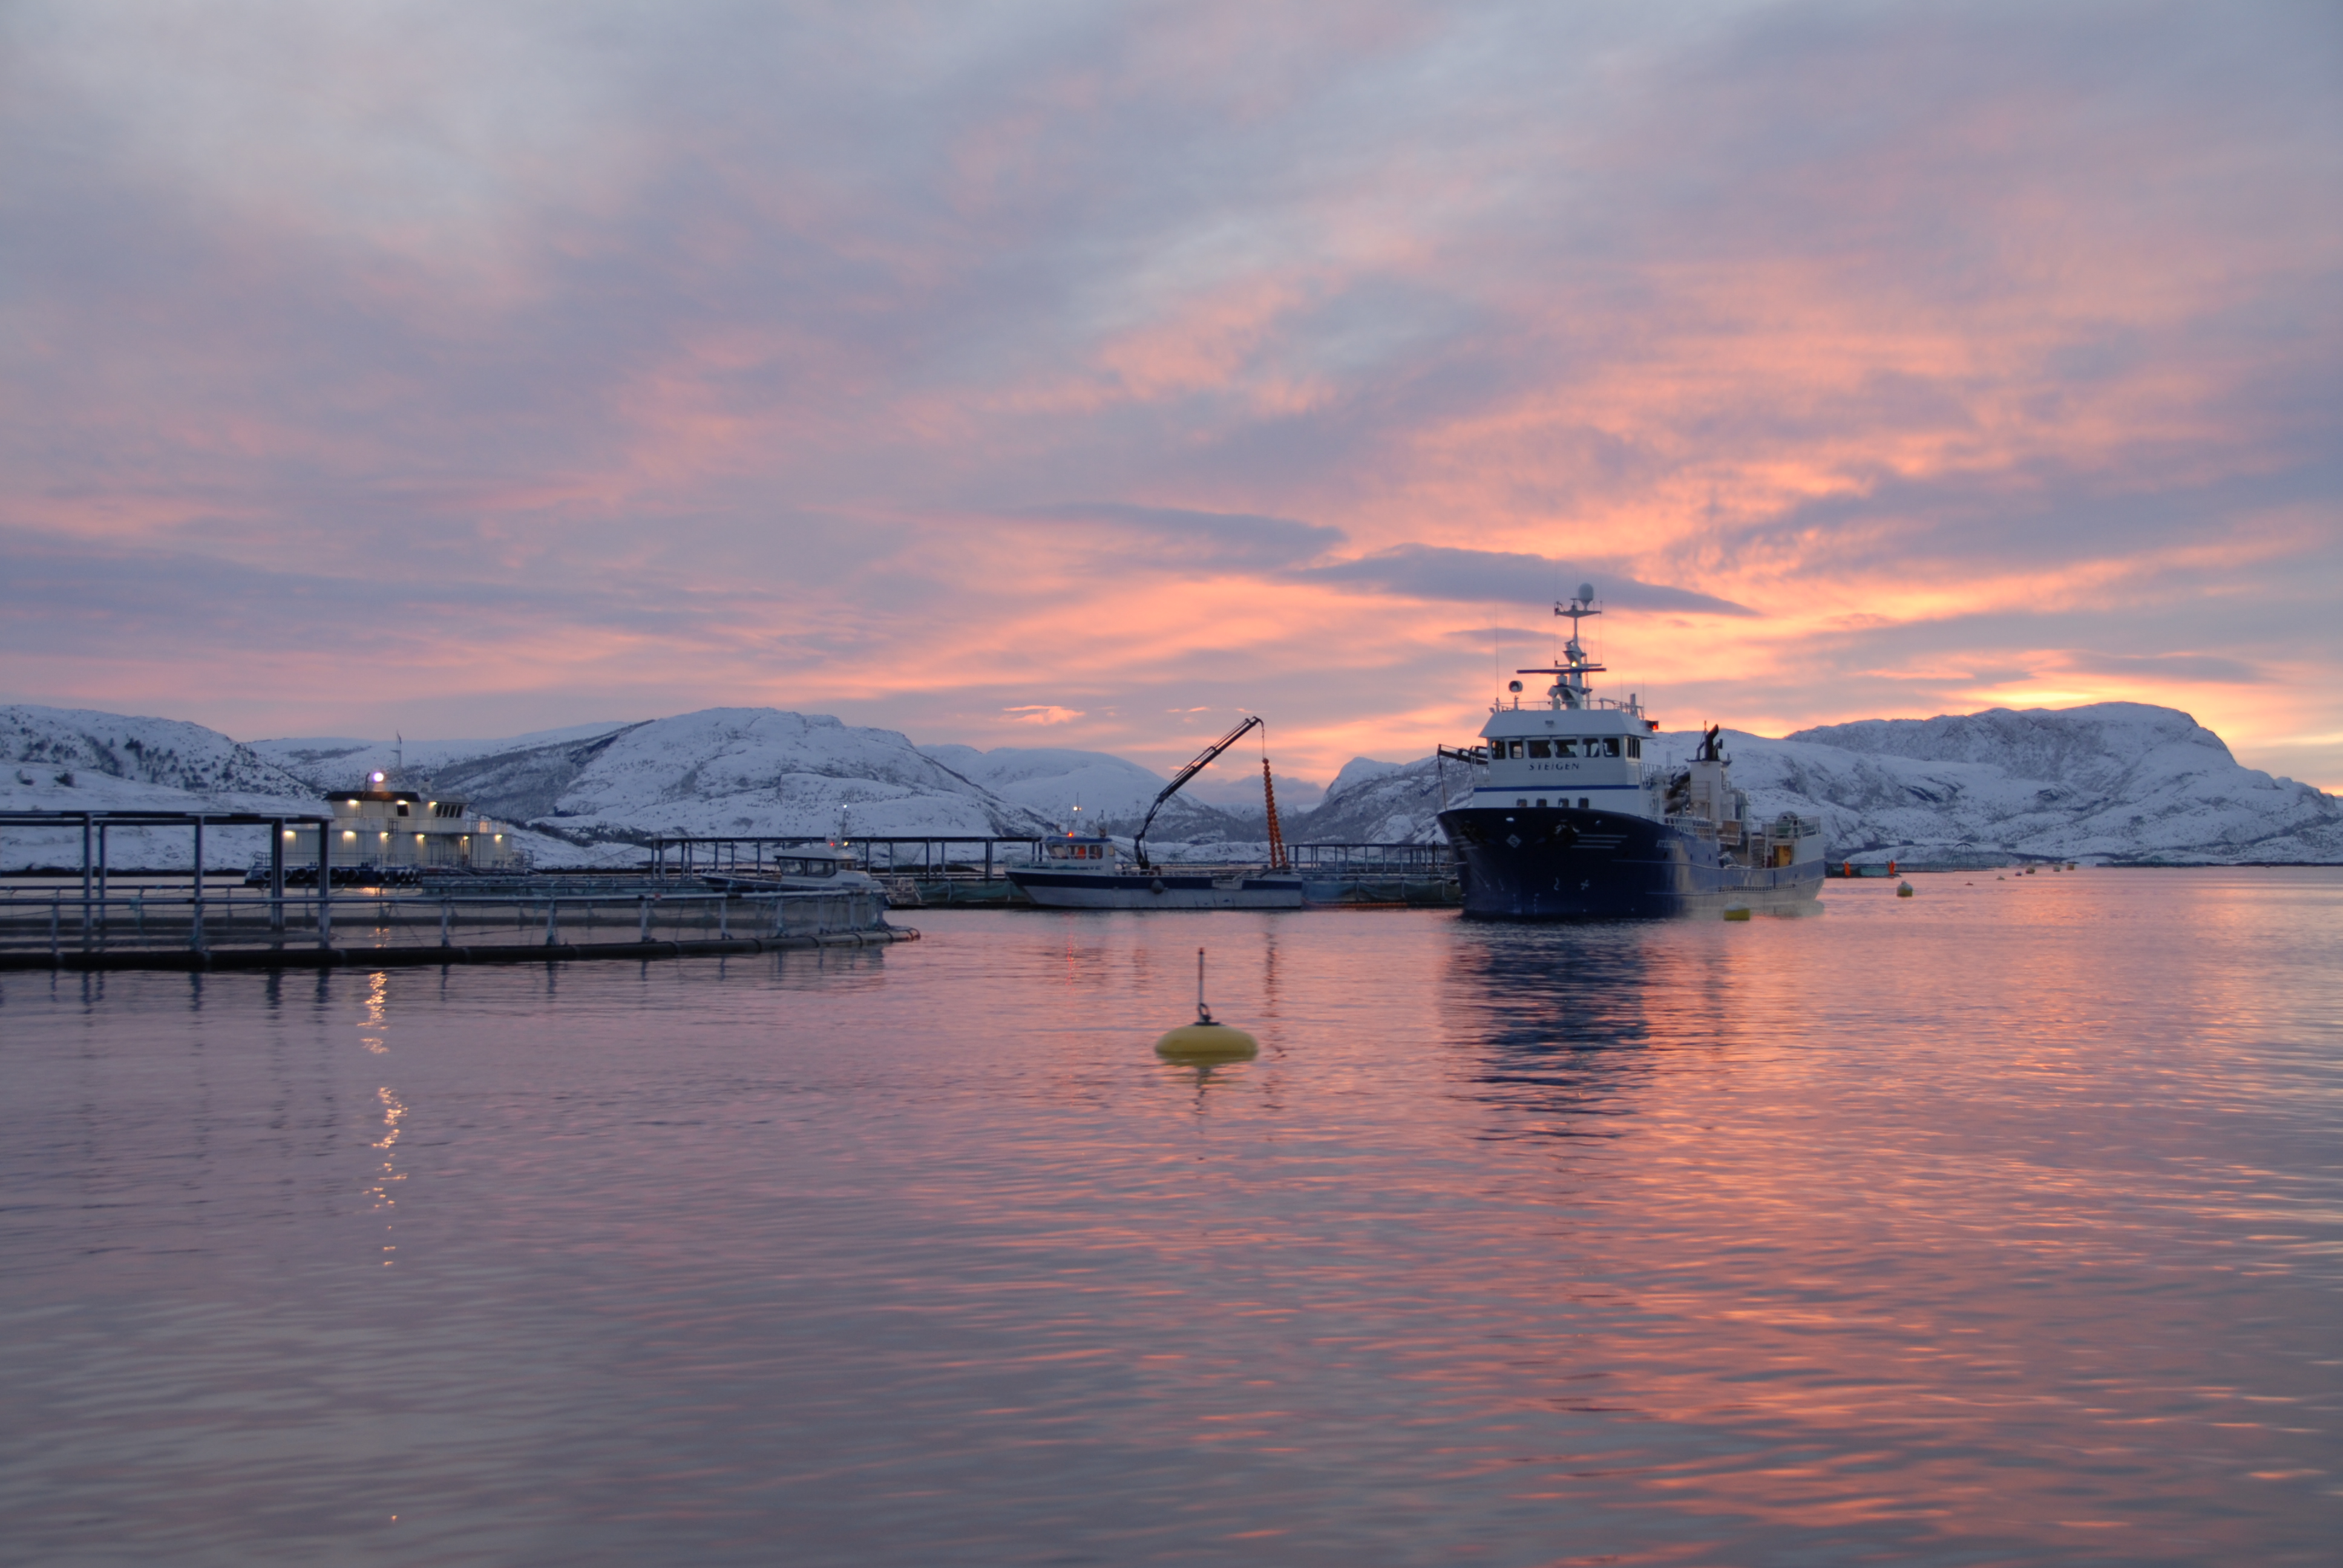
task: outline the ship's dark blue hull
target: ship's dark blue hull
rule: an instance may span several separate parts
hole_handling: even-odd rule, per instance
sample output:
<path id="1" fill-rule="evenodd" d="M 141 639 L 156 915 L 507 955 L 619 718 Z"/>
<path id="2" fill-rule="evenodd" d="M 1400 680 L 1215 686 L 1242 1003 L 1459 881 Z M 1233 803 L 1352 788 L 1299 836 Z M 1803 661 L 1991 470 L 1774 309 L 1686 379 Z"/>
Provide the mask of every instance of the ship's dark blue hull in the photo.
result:
<path id="1" fill-rule="evenodd" d="M 1438 819 L 1462 865 L 1464 912 L 1469 916 L 1510 919 L 1668 918 L 1716 913 L 1736 905 L 1755 910 L 1793 908 L 1812 903 L 1821 890 L 1824 863 L 1818 854 L 1780 868 L 1739 864 L 1711 838 L 1633 815 L 1564 808 L 1489 808 L 1452 809 Z"/>

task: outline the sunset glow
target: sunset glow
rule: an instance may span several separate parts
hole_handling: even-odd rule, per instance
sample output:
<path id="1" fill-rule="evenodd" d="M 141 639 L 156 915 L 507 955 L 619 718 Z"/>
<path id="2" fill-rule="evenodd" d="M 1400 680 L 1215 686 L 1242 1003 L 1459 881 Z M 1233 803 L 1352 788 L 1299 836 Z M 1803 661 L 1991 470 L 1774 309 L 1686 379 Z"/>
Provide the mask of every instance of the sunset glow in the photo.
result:
<path id="1" fill-rule="evenodd" d="M 1709 720 L 1769 734 L 1845 719 L 2128 699 L 2187 709 L 2253 766 L 2343 789 L 2343 478 L 2335 461 L 2343 329 L 2343 21 L 2320 7 L 1360 6 L 1006 7 L 977 12 L 34 5 L 0 18 L 0 207 L 7 232 L 0 699 L 185 717 L 237 735 L 492 735 L 750 703 L 833 714 L 930 741 L 1091 747 L 1173 766 L 1243 709 L 1270 717 L 1280 769 L 1322 779 L 1355 754 L 1403 759 L 1470 737 L 1503 668 L 1552 656 L 1552 602 L 1584 577 L 1604 592 L 1603 658 L 1674 729 Z"/>

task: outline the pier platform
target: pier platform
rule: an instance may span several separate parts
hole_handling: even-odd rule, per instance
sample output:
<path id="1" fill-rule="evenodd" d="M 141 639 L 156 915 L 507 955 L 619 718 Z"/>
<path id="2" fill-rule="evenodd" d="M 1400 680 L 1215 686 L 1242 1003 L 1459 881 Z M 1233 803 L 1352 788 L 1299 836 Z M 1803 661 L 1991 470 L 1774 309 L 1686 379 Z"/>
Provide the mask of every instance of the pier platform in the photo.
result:
<path id="1" fill-rule="evenodd" d="M 898 909 L 930 907 L 1031 908 L 1031 903 L 1007 877 L 1009 867 L 1040 863 L 1045 840 L 1032 838 L 959 838 L 900 836 L 853 839 L 840 847 L 851 865 L 879 879 Z M 1303 877 L 1307 908 L 1456 907 L 1463 903 L 1456 860 L 1446 845 L 1367 842 L 1325 842 L 1292 845 L 1291 863 Z M 674 879 L 734 874 L 754 869 L 792 848 L 827 840 L 744 836 L 660 837 L 645 845 L 651 857 L 645 871 L 656 879 Z M 1162 864 L 1192 870 L 1195 867 L 1159 852 Z"/>
<path id="2" fill-rule="evenodd" d="M 79 837 L 80 865 L 0 878 L 0 970 L 274 969 L 659 959 L 913 940 L 919 933 L 889 925 L 887 893 L 868 883 L 836 890 L 725 889 L 694 879 L 621 871 L 580 878 L 496 875 L 407 878 L 353 887 L 334 874 L 293 888 L 280 848 L 293 818 L 146 812 L 72 814 L 0 812 L 0 827 Z M 129 826 L 186 829 L 194 870 L 126 869 L 107 864 L 107 831 Z M 206 829 L 217 848 L 258 829 L 268 849 L 266 880 L 225 879 L 204 851 Z"/>

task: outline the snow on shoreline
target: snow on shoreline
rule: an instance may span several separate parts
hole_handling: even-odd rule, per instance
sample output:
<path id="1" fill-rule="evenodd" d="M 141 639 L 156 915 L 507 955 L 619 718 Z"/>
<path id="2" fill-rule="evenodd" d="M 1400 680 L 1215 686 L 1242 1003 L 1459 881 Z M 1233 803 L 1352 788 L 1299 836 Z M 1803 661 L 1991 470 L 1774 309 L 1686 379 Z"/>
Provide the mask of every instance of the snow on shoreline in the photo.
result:
<path id="1" fill-rule="evenodd" d="M 1920 720 L 1865 720 L 1773 739 L 1725 731 L 1735 779 L 1760 817 L 1788 810 L 1822 818 L 1832 859 L 1928 861 L 2060 859 L 2105 863 L 2343 863 L 2343 802 L 2304 785 L 2239 766 L 2217 737 L 2176 709 L 2114 702 L 2063 710 L 2006 710 Z M 1111 754 L 1060 749 L 917 747 L 900 733 L 775 709 L 732 708 L 644 722 L 577 727 L 496 740 L 404 744 L 409 786 L 437 789 L 515 826 L 536 863 L 547 867 L 631 863 L 652 834 L 1020 837 L 1058 831 L 1079 799 L 1082 820 L 1127 836 L 1163 783 L 1160 774 Z M 382 741 L 287 739 L 246 744 L 184 721 L 27 706 L 0 708 L 0 800 L 8 809 L 313 811 L 323 790 L 352 787 L 398 754 Z M 1361 759 L 1344 767 L 1314 810 L 1282 813 L 1290 841 L 1437 842 L 1441 784 L 1454 797 L 1468 781 L 1460 764 Z M 1164 857 L 1259 858 L 1262 817 L 1176 797 L 1158 818 L 1149 846 Z M 0 869 L 79 862 L 78 834 L 10 830 L 0 841 Z M 114 864 L 185 868 L 186 835 L 120 829 L 110 839 Z M 1653 736 L 1646 758 L 1675 767 L 1697 740 L 1690 733 Z M 239 863 L 261 849 L 220 829 L 214 866 Z"/>

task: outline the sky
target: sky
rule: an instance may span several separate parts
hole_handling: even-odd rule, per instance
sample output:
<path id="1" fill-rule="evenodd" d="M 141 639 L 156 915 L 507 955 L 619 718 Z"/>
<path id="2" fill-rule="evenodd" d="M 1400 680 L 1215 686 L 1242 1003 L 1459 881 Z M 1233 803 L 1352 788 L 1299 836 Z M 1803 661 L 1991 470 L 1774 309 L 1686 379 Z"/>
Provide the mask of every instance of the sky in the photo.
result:
<path id="1" fill-rule="evenodd" d="M 1592 581 L 1607 691 L 1635 691 L 1662 723 L 1782 734 L 1816 723 L 2130 699 L 2188 710 L 2250 765 L 2343 790 L 2343 8 L 2328 4 L 236 4 L 0 2 L 0 699 L 188 718 L 235 735 L 488 736 L 741 704 L 828 713 L 934 742 L 1099 748 L 1166 769 L 1253 710 L 1283 771 L 1322 780 L 1354 754 L 1401 759 L 1472 739 L 1503 679 L 1555 654 L 1554 600 Z"/>

